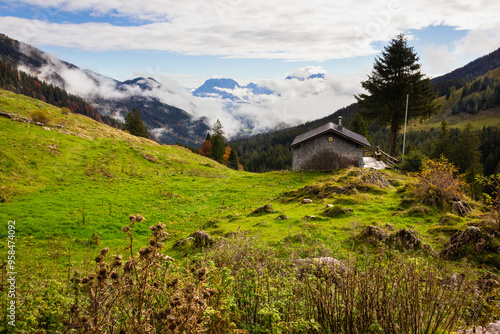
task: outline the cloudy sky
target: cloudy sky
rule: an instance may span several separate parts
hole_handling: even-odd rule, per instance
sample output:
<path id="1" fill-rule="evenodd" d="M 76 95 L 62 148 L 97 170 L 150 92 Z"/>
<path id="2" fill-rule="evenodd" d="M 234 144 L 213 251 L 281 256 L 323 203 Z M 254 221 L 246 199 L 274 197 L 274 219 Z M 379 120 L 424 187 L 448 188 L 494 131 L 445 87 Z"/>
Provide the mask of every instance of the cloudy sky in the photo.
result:
<path id="1" fill-rule="evenodd" d="M 145 0 L 33 0 L 11 1 L 0 1 L 0 32 L 20 41 L 30 44 L 74 64 L 123 81 L 143 74 L 193 89 L 209 78 L 220 77 L 233 78 L 241 84 L 258 81 L 282 91 L 287 100 L 280 100 L 283 115 L 298 105 L 305 106 L 309 103 L 299 97 L 310 96 L 312 105 L 328 105 L 331 112 L 354 101 L 352 94 L 359 93 L 360 83 L 371 70 L 374 58 L 389 40 L 402 32 L 410 38 L 409 43 L 420 56 L 423 72 L 430 76 L 444 74 L 500 47 L 500 2 L 492 0 L 475 1 L 463 0 L 447 1 L 415 0 L 308 0 L 271 1 L 267 0 Z M 313 71 L 326 73 L 326 81 L 313 88 L 296 83 L 296 87 L 286 86 L 281 80 L 290 73 Z M 276 109 L 268 100 L 264 109 Z M 315 117 L 324 114 L 328 108 L 324 107 Z"/>

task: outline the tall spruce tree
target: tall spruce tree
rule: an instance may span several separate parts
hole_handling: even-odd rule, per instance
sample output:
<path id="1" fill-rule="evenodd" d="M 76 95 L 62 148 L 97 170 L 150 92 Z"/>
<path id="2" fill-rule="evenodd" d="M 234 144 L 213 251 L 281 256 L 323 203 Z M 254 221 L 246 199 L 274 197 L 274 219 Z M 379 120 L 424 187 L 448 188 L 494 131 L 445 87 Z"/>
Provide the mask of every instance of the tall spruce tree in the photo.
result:
<path id="1" fill-rule="evenodd" d="M 235 149 L 233 148 L 232 147 L 230 153 L 229 158 L 228 167 L 233 169 L 238 170 L 239 168 L 239 161 L 237 153 Z"/>
<path id="2" fill-rule="evenodd" d="M 368 133 L 368 129 L 362 115 L 358 112 L 357 112 L 351 123 L 351 130 L 357 133 L 366 137 Z"/>
<path id="3" fill-rule="evenodd" d="M 225 151 L 225 140 L 224 133 L 222 125 L 218 119 L 214 124 L 212 128 L 212 134 L 210 138 L 211 145 L 210 156 L 213 159 L 221 163 L 223 162 L 223 158 Z"/>
<path id="4" fill-rule="evenodd" d="M 130 131 L 128 132 L 136 136 L 142 137 L 149 138 L 149 133 L 142 120 L 139 113 L 136 108 L 132 108 L 131 112 L 128 113 L 125 120 L 125 130 Z"/>
<path id="5" fill-rule="evenodd" d="M 433 159 L 438 159 L 442 155 L 448 159 L 450 158 L 452 149 L 452 144 L 450 136 L 448 124 L 445 119 L 441 123 L 441 130 L 438 135 L 435 141 L 433 149 L 430 156 Z"/>
<path id="6" fill-rule="evenodd" d="M 467 123 L 460 133 L 458 140 L 453 150 L 452 160 L 456 165 L 461 173 L 466 173 L 467 182 L 472 183 L 476 174 L 482 174 L 483 170 L 483 167 L 481 163 L 481 156 L 482 154 L 480 150 L 481 141 L 478 132 L 473 127 L 472 123 Z"/>
<path id="7" fill-rule="evenodd" d="M 396 156 L 397 136 L 405 122 L 405 110 L 407 93 L 409 97 L 408 119 L 417 118 L 425 118 L 439 111 L 439 106 L 434 100 L 437 94 L 432 90 L 429 78 L 425 77 L 420 71 L 421 66 L 418 62 L 419 58 L 412 47 L 408 46 L 407 38 L 401 33 L 385 47 L 381 55 L 376 58 L 372 73 L 368 76 L 368 80 L 362 82 L 362 86 L 369 94 L 363 93 L 355 96 L 359 104 L 361 113 L 367 117 L 377 120 L 380 125 L 390 127 L 391 134 L 390 143 L 390 155 Z"/>
<path id="8" fill-rule="evenodd" d="M 470 185 L 470 190 L 472 191 L 472 195 L 476 198 L 481 196 L 482 192 L 482 187 L 480 183 L 476 181 L 476 175 L 483 175 L 483 166 L 481 163 L 481 157 L 482 153 L 480 150 L 481 141 L 478 132 L 473 127 L 471 123 L 467 123 L 460 133 L 460 134 L 453 150 L 452 160 L 456 165 L 461 173 L 464 173 L 466 182 Z"/>

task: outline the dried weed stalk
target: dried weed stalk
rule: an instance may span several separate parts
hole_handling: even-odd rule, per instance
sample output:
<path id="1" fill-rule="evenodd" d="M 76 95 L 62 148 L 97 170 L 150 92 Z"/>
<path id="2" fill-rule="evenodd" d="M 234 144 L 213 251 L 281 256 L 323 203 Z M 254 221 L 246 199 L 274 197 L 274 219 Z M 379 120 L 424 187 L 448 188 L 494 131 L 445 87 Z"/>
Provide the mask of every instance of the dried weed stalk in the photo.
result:
<path id="1" fill-rule="evenodd" d="M 208 287 L 206 283 L 208 271 L 207 267 L 189 270 L 183 275 L 181 271 L 167 261 L 172 258 L 162 255 L 163 240 L 168 234 L 163 223 L 150 226 L 151 236 L 148 245 L 140 249 L 138 253 L 134 253 L 134 225 L 145 220 L 142 215 L 131 215 L 129 225 L 122 227 L 122 232 L 128 234 L 129 244 L 125 249 L 129 259 L 124 261 L 124 254 L 109 255 L 109 248 L 102 249 L 96 257 L 94 269 L 84 275 L 75 274 L 72 280 L 75 294 L 74 302 L 69 312 L 70 318 L 66 323 L 67 327 L 81 333 L 198 333 L 205 332 L 207 327 L 207 319 L 203 314 L 216 290 Z"/>

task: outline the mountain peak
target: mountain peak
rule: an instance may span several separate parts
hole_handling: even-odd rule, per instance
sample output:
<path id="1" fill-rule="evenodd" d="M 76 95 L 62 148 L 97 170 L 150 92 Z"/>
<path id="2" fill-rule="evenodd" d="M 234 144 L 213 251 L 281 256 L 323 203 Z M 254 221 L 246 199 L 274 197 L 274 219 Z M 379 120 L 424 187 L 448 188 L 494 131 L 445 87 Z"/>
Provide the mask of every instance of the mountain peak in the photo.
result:
<path id="1" fill-rule="evenodd" d="M 192 94 L 199 97 L 220 97 L 224 99 L 229 99 L 233 100 L 237 99 L 235 96 L 228 92 L 224 91 L 225 89 L 232 90 L 236 88 L 242 88 L 235 80 L 228 78 L 214 78 L 206 80 L 204 84 L 195 90 Z"/>
<path id="2" fill-rule="evenodd" d="M 245 98 L 237 94 L 235 95 L 232 91 L 238 88 L 246 89 L 249 91 L 247 95 L 255 94 L 256 95 L 269 95 L 274 93 L 267 88 L 254 83 L 250 83 L 246 86 L 242 86 L 234 80 L 229 78 L 221 78 L 219 79 L 210 79 L 206 80 L 204 84 L 192 92 L 194 96 L 210 98 L 210 97 L 217 98 L 227 99 L 232 100 L 245 100 Z"/>
<path id="3" fill-rule="evenodd" d="M 325 74 L 323 73 L 314 73 L 316 74 L 311 74 L 307 77 L 296 75 L 290 75 L 285 78 L 286 80 L 290 80 L 295 79 L 301 81 L 312 79 L 325 79 Z"/>
<path id="4" fill-rule="evenodd" d="M 234 80 L 229 78 L 213 78 L 205 81 L 205 83 L 196 90 L 202 89 L 213 88 L 217 87 L 220 88 L 233 89 L 238 87 L 242 87 Z"/>
<path id="5" fill-rule="evenodd" d="M 161 88 L 162 86 L 160 83 L 153 78 L 149 77 L 146 78 L 142 77 L 138 77 L 136 78 L 124 81 L 118 84 L 119 87 L 128 86 L 134 86 L 134 85 L 139 87 L 143 90 L 152 90 L 156 88 Z"/>

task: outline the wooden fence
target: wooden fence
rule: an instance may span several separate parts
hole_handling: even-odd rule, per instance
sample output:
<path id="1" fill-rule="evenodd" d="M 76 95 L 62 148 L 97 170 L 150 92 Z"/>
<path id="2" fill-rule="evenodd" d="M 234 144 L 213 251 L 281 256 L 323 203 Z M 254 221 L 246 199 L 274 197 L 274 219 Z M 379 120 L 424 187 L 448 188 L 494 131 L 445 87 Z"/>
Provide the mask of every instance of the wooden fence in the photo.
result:
<path id="1" fill-rule="evenodd" d="M 367 150 L 364 152 L 364 156 L 370 156 L 375 158 L 379 161 L 383 161 L 388 167 L 392 168 L 398 164 L 399 163 L 399 159 L 395 158 L 383 151 L 377 146 L 375 149 L 371 150 Z"/>

